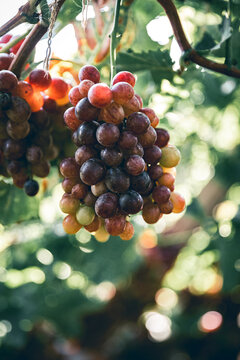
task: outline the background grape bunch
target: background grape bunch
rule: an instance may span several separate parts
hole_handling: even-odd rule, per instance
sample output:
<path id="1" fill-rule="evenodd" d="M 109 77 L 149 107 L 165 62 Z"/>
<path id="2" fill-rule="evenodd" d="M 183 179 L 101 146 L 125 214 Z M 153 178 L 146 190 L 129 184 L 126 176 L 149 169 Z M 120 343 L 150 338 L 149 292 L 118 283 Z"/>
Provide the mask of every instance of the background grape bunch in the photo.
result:
<path id="1" fill-rule="evenodd" d="M 181 195 L 174 192 L 175 168 L 180 160 L 180 152 L 175 146 L 169 144 L 169 134 L 164 128 L 157 128 L 159 120 L 154 111 L 149 108 L 142 108 L 142 98 L 134 92 L 135 78 L 132 73 L 125 71 L 119 72 L 113 79 L 111 88 L 104 83 L 100 83 L 100 74 L 96 67 L 89 65 L 85 65 L 80 69 L 79 76 L 80 84 L 72 88 L 69 93 L 69 100 L 73 106 L 66 110 L 64 116 L 65 124 L 73 131 L 72 138 L 77 148 L 74 157 L 70 157 L 63 160 L 60 165 L 60 171 L 64 178 L 62 185 L 65 192 L 60 202 L 60 209 L 68 215 L 64 218 L 63 223 L 64 230 L 70 234 L 75 234 L 83 226 L 90 232 L 94 232 L 96 238 L 100 241 L 106 241 L 110 235 L 119 236 L 124 240 L 130 240 L 135 232 L 129 217 L 142 211 L 142 217 L 148 224 L 154 224 L 165 214 L 184 211 L 185 202 Z"/>
<path id="2" fill-rule="evenodd" d="M 24 188 L 27 195 L 32 196 L 36 195 L 40 189 L 37 181 L 33 179 L 33 175 L 44 179 L 49 173 L 50 169 L 50 161 L 57 157 L 59 150 L 53 141 L 52 132 L 58 118 L 62 116 L 65 106 L 68 102 L 68 94 L 70 87 L 66 81 L 60 78 L 51 78 L 50 74 L 45 70 L 37 69 L 33 70 L 25 81 L 19 81 L 13 72 L 3 69 L 8 68 L 13 58 L 12 54 L 0 54 L 0 164 L 0 174 L 12 177 L 14 185 L 20 188 Z"/>

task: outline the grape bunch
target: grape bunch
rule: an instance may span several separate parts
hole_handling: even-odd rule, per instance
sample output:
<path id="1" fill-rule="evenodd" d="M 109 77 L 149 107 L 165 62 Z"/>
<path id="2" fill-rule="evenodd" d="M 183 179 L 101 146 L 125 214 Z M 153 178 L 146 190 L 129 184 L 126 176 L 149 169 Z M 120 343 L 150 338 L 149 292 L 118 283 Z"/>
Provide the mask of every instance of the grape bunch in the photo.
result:
<path id="1" fill-rule="evenodd" d="M 111 88 L 104 83 L 100 83 L 100 74 L 96 67 L 90 65 L 86 65 L 80 69 L 79 76 L 80 84 L 72 88 L 69 93 L 69 100 L 73 106 L 67 109 L 64 114 L 64 122 L 72 131 L 72 139 L 77 148 L 74 157 L 69 157 L 63 160 L 60 165 L 60 171 L 64 178 L 62 186 L 65 193 L 60 201 L 60 209 L 67 214 L 63 221 L 63 229 L 69 234 L 75 234 L 83 225 L 88 232 L 93 232 L 99 241 L 106 241 L 110 235 L 119 236 L 124 240 L 130 240 L 135 232 L 129 216 L 141 212 L 144 220 L 149 224 L 154 224 L 165 214 L 182 212 L 185 206 L 185 202 L 181 195 L 174 192 L 175 166 L 180 162 L 180 151 L 174 146 L 169 144 L 169 134 L 164 128 L 157 128 L 159 120 L 154 111 L 149 108 L 142 108 L 142 98 L 134 92 L 135 78 L 132 73 L 125 71 L 120 72 L 114 77 Z"/>
<path id="2" fill-rule="evenodd" d="M 47 71 L 39 69 L 35 69 L 30 74 L 27 81 L 19 81 L 13 72 L 6 70 L 0 70 L 0 174 L 12 177 L 14 185 L 25 190 L 26 194 L 30 196 L 34 196 L 38 193 L 39 187 L 38 182 L 32 178 L 35 176 L 43 178 L 49 174 L 50 166 L 49 161 L 55 159 L 58 154 L 58 150 L 54 144 L 51 133 L 53 128 L 54 118 L 62 106 L 69 102 L 68 98 L 69 86 L 63 79 L 57 78 L 52 78 Z"/>

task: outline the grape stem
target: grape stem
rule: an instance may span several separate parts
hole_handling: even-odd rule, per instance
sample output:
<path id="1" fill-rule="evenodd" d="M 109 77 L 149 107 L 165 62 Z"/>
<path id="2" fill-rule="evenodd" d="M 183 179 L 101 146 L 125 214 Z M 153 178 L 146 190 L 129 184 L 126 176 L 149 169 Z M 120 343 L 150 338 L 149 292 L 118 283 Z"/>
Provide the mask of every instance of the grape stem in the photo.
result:
<path id="1" fill-rule="evenodd" d="M 110 80 L 110 84 L 112 84 L 112 81 L 114 76 L 116 72 L 116 46 L 117 32 L 119 19 L 120 7 L 121 0 L 116 0 L 115 8 L 114 13 L 114 18 L 113 27 L 111 32 L 109 36 L 110 38 L 110 72 L 111 76 Z"/>
<path id="2" fill-rule="evenodd" d="M 223 64 L 212 61 L 204 57 L 197 53 L 197 51 L 192 48 L 186 37 L 176 8 L 172 1 L 173 0 L 157 0 L 160 5 L 164 8 L 165 12 L 168 17 L 170 22 L 176 39 L 179 46 L 183 53 L 188 52 L 187 56 L 186 61 L 190 61 L 202 67 L 213 71 L 219 73 L 230 76 L 236 78 L 240 78 L 240 70 L 233 66 L 229 66 L 229 64 Z"/>
<path id="3" fill-rule="evenodd" d="M 15 75 L 19 78 L 24 67 L 31 53 L 44 34 L 46 33 L 48 29 L 48 25 L 50 25 L 42 21 L 40 21 L 33 27 L 31 31 L 25 39 L 10 66 L 9 70 L 15 73 Z M 56 9 L 56 13 L 57 15 L 59 11 L 65 0 L 58 0 Z"/>

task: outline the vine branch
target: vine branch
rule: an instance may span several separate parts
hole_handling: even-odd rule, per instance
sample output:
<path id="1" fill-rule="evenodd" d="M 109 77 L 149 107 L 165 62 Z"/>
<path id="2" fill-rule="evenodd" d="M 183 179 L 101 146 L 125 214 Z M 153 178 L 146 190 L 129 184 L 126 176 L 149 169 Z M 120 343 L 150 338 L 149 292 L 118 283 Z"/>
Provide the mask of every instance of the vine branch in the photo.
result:
<path id="1" fill-rule="evenodd" d="M 159 4 L 163 7 L 165 12 L 168 17 L 170 22 L 176 39 L 181 50 L 185 53 L 187 52 L 186 60 L 189 60 L 198 65 L 202 67 L 213 71 L 219 73 L 230 76 L 236 78 L 240 78 L 240 70 L 234 66 L 230 66 L 226 64 L 221 64 L 210 60 L 198 54 L 197 51 L 192 48 L 186 37 L 176 8 L 172 1 L 173 0 L 157 0 Z"/>
<path id="2" fill-rule="evenodd" d="M 42 21 L 43 22 L 38 22 L 33 28 L 21 46 L 16 55 L 16 56 L 10 66 L 9 70 L 15 73 L 17 77 L 20 77 L 22 71 L 25 64 L 31 53 L 44 34 L 46 33 L 48 29 L 48 25 L 50 25 Z M 55 11 L 56 11 L 56 15 L 58 14 L 61 7 L 65 1 L 66 0 L 58 0 L 57 3 Z"/>

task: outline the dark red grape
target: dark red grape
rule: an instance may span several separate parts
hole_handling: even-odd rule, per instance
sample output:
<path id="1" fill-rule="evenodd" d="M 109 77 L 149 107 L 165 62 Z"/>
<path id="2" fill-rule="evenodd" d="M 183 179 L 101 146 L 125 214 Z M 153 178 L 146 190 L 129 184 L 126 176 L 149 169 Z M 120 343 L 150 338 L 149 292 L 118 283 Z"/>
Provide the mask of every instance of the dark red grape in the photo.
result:
<path id="1" fill-rule="evenodd" d="M 79 80 L 81 81 L 86 80 L 90 80 L 94 82 L 94 83 L 98 83 L 100 79 L 100 74 L 98 70 L 95 66 L 91 65 L 86 65 L 82 67 L 79 72 Z"/>
<path id="2" fill-rule="evenodd" d="M 11 94 L 5 92 L 1 92 L 0 95 L 0 109 L 2 110 L 6 110 L 10 108 L 12 104 L 12 98 Z"/>
<path id="3" fill-rule="evenodd" d="M 80 180 L 77 178 L 68 178 L 64 179 L 62 183 L 62 187 L 65 192 L 70 194 L 74 185 L 78 184 Z"/>
<path id="4" fill-rule="evenodd" d="M 138 192 L 131 190 L 121 195 L 119 199 L 120 209 L 127 214 L 137 214 L 143 207 L 143 200 L 141 196 Z"/>
<path id="5" fill-rule="evenodd" d="M 37 163 L 43 159 L 43 153 L 40 147 L 33 145 L 32 146 L 28 148 L 26 153 L 26 157 L 28 161 L 28 162 L 33 163 Z"/>
<path id="6" fill-rule="evenodd" d="M 156 180 L 160 178 L 163 174 L 163 170 L 161 166 L 159 165 L 151 165 L 149 169 L 148 168 L 148 173 L 149 175 L 152 180 Z"/>
<path id="7" fill-rule="evenodd" d="M 70 107 L 72 108 L 68 108 L 64 113 L 64 121 L 68 128 L 72 130 L 73 131 L 77 130 L 79 126 L 80 126 L 82 122 L 76 117 L 75 112 L 75 107 Z"/>
<path id="8" fill-rule="evenodd" d="M 120 165 L 123 159 L 123 155 L 122 151 L 114 148 L 107 148 L 101 151 L 101 158 L 106 165 L 112 167 L 116 167 Z"/>
<path id="9" fill-rule="evenodd" d="M 6 129 L 9 136 L 13 139 L 18 140 L 23 139 L 29 134 L 30 130 L 30 126 L 28 122 L 27 121 L 19 123 L 15 123 L 11 121 L 8 121 Z"/>
<path id="10" fill-rule="evenodd" d="M 140 155 L 138 156 L 143 157 L 144 153 L 144 150 L 141 144 L 140 143 L 136 143 L 138 144 L 134 147 L 130 149 L 124 151 L 125 158 L 126 157 L 127 157 L 131 155 Z"/>
<path id="11" fill-rule="evenodd" d="M 50 171 L 50 164 L 49 162 L 44 160 L 36 164 L 32 164 L 31 169 L 33 174 L 37 176 L 42 178 L 47 177 Z"/>
<path id="12" fill-rule="evenodd" d="M 155 129 L 157 134 L 157 138 L 155 144 L 156 145 L 161 148 L 161 147 L 165 147 L 168 144 L 170 136 L 169 135 L 168 131 L 162 128 L 159 128 Z"/>
<path id="13" fill-rule="evenodd" d="M 105 219 L 105 228 L 108 233 L 113 236 L 117 236 L 121 234 L 124 230 L 126 226 L 126 220 L 125 216 L 121 215 L 116 215 L 116 216 L 109 218 Z"/>
<path id="14" fill-rule="evenodd" d="M 105 174 L 105 168 L 102 161 L 98 159 L 94 158 L 92 158 L 83 163 L 80 170 L 80 177 L 83 182 L 88 185 L 93 185 L 97 183 L 102 180 Z"/>
<path id="15" fill-rule="evenodd" d="M 71 194 L 73 197 L 80 200 L 84 199 L 88 192 L 88 186 L 79 181 L 79 182 L 72 187 Z"/>
<path id="16" fill-rule="evenodd" d="M 153 191 L 152 196 L 155 202 L 159 205 L 163 203 L 165 203 L 169 200 L 171 193 L 171 192 L 168 187 L 167 187 L 163 185 L 158 185 L 160 186 L 155 187 Z"/>
<path id="17" fill-rule="evenodd" d="M 97 120 L 98 115 L 99 113 L 99 109 L 91 104 L 88 99 L 87 97 L 82 99 L 77 103 L 77 104 L 75 108 L 75 113 L 77 118 L 81 121 L 88 121 Z"/>
<path id="18" fill-rule="evenodd" d="M 5 158 L 9 160 L 16 160 L 22 157 L 25 152 L 25 144 L 22 142 L 17 140 L 9 139 L 4 144 L 4 145 L 3 149 Z"/>
<path id="19" fill-rule="evenodd" d="M 146 202 L 148 203 L 144 204 L 142 212 L 142 216 L 145 222 L 149 224 L 154 224 L 159 220 L 161 213 L 159 208 L 158 205 L 151 202 Z"/>
<path id="20" fill-rule="evenodd" d="M 6 112 L 7 115 L 10 120 L 17 123 L 28 121 L 28 118 L 29 120 L 31 114 L 31 110 L 27 102 L 23 99 L 19 97 L 15 96 L 12 97 L 12 102 L 11 106 Z"/>
<path id="21" fill-rule="evenodd" d="M 137 145 L 138 141 L 137 137 L 131 132 L 129 131 L 123 131 L 120 136 L 119 141 L 119 143 L 118 143 L 121 148 L 125 150 L 133 149 Z"/>
<path id="22" fill-rule="evenodd" d="M 91 206 L 91 207 L 95 205 L 97 199 L 98 198 L 94 196 L 91 191 L 89 191 L 86 196 L 85 196 L 83 201 L 85 205 L 90 206 Z"/>
<path id="23" fill-rule="evenodd" d="M 151 181 L 150 177 L 148 173 L 144 171 L 144 172 L 137 176 L 131 176 L 131 188 L 139 193 L 144 192 L 148 189 L 149 185 L 151 182 Z"/>
<path id="24" fill-rule="evenodd" d="M 15 74 L 10 71 L 6 70 L 1 70 L 0 73 L 0 91 L 4 91 L 11 92 L 17 87 L 18 81 L 18 80 Z"/>
<path id="25" fill-rule="evenodd" d="M 79 126 L 78 131 L 77 129 L 78 144 L 83 145 L 92 145 L 96 143 L 96 132 L 99 125 L 98 123 L 92 121 L 90 122 L 85 122 Z"/>
<path id="26" fill-rule="evenodd" d="M 155 143 L 157 138 L 156 130 L 151 126 L 149 126 L 149 127 L 145 133 L 138 135 L 138 140 L 144 148 L 152 147 Z"/>
<path id="27" fill-rule="evenodd" d="M 171 200 L 166 201 L 168 202 L 163 203 L 162 202 L 159 206 L 161 213 L 166 214 L 170 214 L 173 210 L 173 204 Z"/>
<path id="28" fill-rule="evenodd" d="M 14 58 L 11 54 L 1 53 L 0 56 L 0 70 L 7 70 L 9 67 Z"/>
<path id="29" fill-rule="evenodd" d="M 142 134 L 146 132 L 150 125 L 150 121 L 148 117 L 144 114 L 140 112 L 135 112 L 128 117 L 126 124 L 127 129 L 138 135 Z"/>
<path id="30" fill-rule="evenodd" d="M 131 155 L 128 159 L 125 164 L 126 171 L 131 175 L 136 176 L 141 174 L 144 170 L 146 165 L 144 160 L 143 159 L 143 158 L 138 155 Z"/>
<path id="31" fill-rule="evenodd" d="M 60 164 L 60 171 L 63 176 L 67 178 L 74 178 L 79 177 L 79 166 L 76 162 L 74 158 L 70 157 L 63 159 Z"/>
<path id="32" fill-rule="evenodd" d="M 107 171 L 105 179 L 105 183 L 108 189 L 113 192 L 118 193 L 123 193 L 128 190 L 128 189 L 130 185 L 130 181 L 129 177 L 124 171 L 119 168 L 111 168 L 107 170 Z"/>
<path id="33" fill-rule="evenodd" d="M 109 192 L 101 195 L 100 195 L 96 201 L 95 206 L 95 211 L 97 215 L 103 218 L 109 218 L 113 217 L 116 213 L 118 208 L 118 199 L 117 195 Z"/>
<path id="34" fill-rule="evenodd" d="M 102 145 L 106 147 L 112 146 L 118 141 L 120 134 L 119 128 L 116 125 L 107 123 L 102 123 L 98 128 L 96 134 L 97 141 Z"/>
<path id="35" fill-rule="evenodd" d="M 154 146 L 145 149 L 144 151 L 144 155 L 143 157 L 146 163 L 151 165 L 155 165 L 160 161 L 162 153 L 161 149 L 155 145 L 152 145 Z"/>
<path id="36" fill-rule="evenodd" d="M 76 150 L 75 155 L 75 160 L 77 164 L 81 166 L 84 162 L 92 158 L 96 157 L 97 153 L 92 147 L 86 145 L 82 145 Z"/>
<path id="37" fill-rule="evenodd" d="M 42 91 L 47 89 L 50 85 L 52 80 L 50 75 L 48 71 L 41 69 L 35 69 L 31 71 L 29 75 L 29 83 L 37 89 L 37 91 Z"/>

